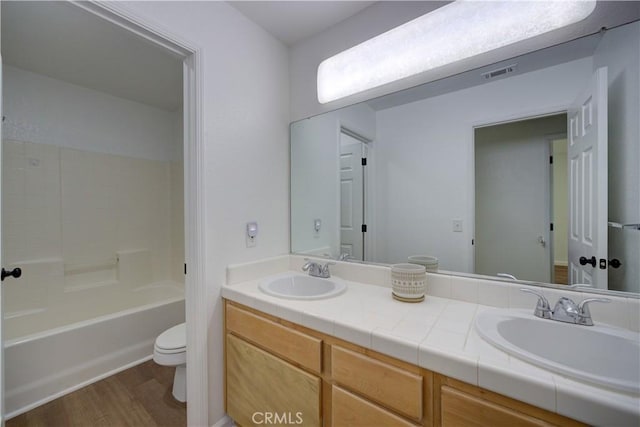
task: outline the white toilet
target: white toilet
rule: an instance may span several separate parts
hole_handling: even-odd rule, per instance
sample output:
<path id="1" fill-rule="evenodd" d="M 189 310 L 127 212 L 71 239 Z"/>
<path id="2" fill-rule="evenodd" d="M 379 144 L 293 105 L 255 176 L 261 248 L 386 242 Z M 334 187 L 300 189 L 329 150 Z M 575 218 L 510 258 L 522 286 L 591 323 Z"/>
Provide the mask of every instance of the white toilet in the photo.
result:
<path id="1" fill-rule="evenodd" d="M 186 402 L 187 398 L 186 393 L 186 323 L 182 323 L 171 328 L 159 335 L 155 341 L 153 359 L 157 364 L 165 366 L 175 366 L 176 369 L 174 377 L 172 393 L 175 399 L 181 402 Z"/>

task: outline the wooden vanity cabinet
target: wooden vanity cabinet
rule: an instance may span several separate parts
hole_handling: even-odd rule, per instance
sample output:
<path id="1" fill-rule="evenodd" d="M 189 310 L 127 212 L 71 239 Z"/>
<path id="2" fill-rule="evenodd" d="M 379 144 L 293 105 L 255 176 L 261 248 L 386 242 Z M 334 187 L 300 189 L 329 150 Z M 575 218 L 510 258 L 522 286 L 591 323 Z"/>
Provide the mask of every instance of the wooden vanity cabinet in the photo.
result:
<path id="1" fill-rule="evenodd" d="M 396 366 L 391 365 L 368 355 L 349 350 L 338 345 L 332 345 L 331 350 L 331 362 L 330 377 L 333 383 L 354 392 L 376 404 L 381 405 L 415 422 L 423 421 L 423 377 L 419 371 L 411 372 Z"/>
<path id="2" fill-rule="evenodd" d="M 483 427 L 487 426 L 498 427 L 505 427 L 520 426 L 524 427 L 555 426 L 569 427 L 586 425 L 574 420 L 472 385 L 441 375 L 436 375 L 434 381 L 434 399 L 436 403 L 434 409 L 435 425 L 445 427 Z"/>
<path id="3" fill-rule="evenodd" d="M 296 424 L 300 421 L 309 426 L 321 426 L 321 379 L 310 374 L 255 346 L 231 334 L 227 334 L 226 340 L 227 356 L 226 374 L 227 378 L 227 412 L 240 426 L 247 426 L 265 423 L 269 418 L 283 421 L 275 424 Z"/>
<path id="4" fill-rule="evenodd" d="M 404 427 L 411 427 L 416 425 L 371 402 L 333 384 L 331 394 L 331 425 L 336 426 L 373 426 Z"/>
<path id="5" fill-rule="evenodd" d="M 295 330 L 266 317 L 227 302 L 225 306 L 225 327 L 226 331 L 225 348 L 225 403 L 227 412 L 240 426 L 248 426 L 260 424 L 273 425 L 291 425 L 320 426 L 322 422 L 321 410 L 322 384 L 321 378 L 322 340 Z"/>
<path id="6" fill-rule="evenodd" d="M 225 302 L 225 405 L 228 415 L 243 427 L 260 424 L 276 425 L 333 426 L 421 426 L 426 427 L 489 426 L 582 426 L 578 422 L 507 397 L 421 368 L 266 314 L 230 301 Z M 270 422 L 265 422 L 264 412 L 272 413 Z"/>

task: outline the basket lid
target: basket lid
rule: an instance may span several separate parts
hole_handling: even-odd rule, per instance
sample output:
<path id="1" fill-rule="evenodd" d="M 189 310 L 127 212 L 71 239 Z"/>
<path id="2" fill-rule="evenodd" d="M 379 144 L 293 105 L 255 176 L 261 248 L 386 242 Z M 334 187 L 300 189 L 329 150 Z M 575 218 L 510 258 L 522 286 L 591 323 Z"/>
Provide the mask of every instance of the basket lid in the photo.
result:
<path id="1" fill-rule="evenodd" d="M 402 263 L 398 264 L 395 264 L 391 266 L 392 271 L 406 273 L 425 273 L 426 269 L 424 265 L 415 264 L 407 263 Z"/>

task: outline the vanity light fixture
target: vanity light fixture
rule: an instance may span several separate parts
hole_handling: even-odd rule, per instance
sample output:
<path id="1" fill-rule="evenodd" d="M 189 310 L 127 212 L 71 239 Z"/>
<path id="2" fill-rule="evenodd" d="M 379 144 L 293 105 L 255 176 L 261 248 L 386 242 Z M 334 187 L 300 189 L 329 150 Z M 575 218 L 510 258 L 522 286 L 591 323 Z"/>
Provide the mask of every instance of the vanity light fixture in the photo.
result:
<path id="1" fill-rule="evenodd" d="M 458 0 L 366 41 L 325 60 L 318 67 L 317 79 L 318 101 L 323 104 L 448 64 L 484 53 L 567 26 L 587 18 L 595 10 L 596 0 L 561 1 L 494 1 Z"/>

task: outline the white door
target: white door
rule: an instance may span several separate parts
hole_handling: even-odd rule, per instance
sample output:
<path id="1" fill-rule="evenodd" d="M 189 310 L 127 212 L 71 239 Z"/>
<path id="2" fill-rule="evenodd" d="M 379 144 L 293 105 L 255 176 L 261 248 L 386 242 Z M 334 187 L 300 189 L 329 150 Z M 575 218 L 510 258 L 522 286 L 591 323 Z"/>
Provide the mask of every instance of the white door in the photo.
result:
<path id="1" fill-rule="evenodd" d="M 569 284 L 589 284 L 596 288 L 607 289 L 607 152 L 608 137 L 607 132 L 607 67 L 597 69 L 588 86 L 576 100 L 568 112 L 568 135 L 569 207 Z"/>
<path id="2" fill-rule="evenodd" d="M 363 152 L 363 142 L 341 132 L 340 143 L 340 246 L 341 254 L 347 254 L 354 259 L 363 260 L 363 235 L 362 228 L 364 211 L 363 206 L 363 168 L 362 164 Z"/>

